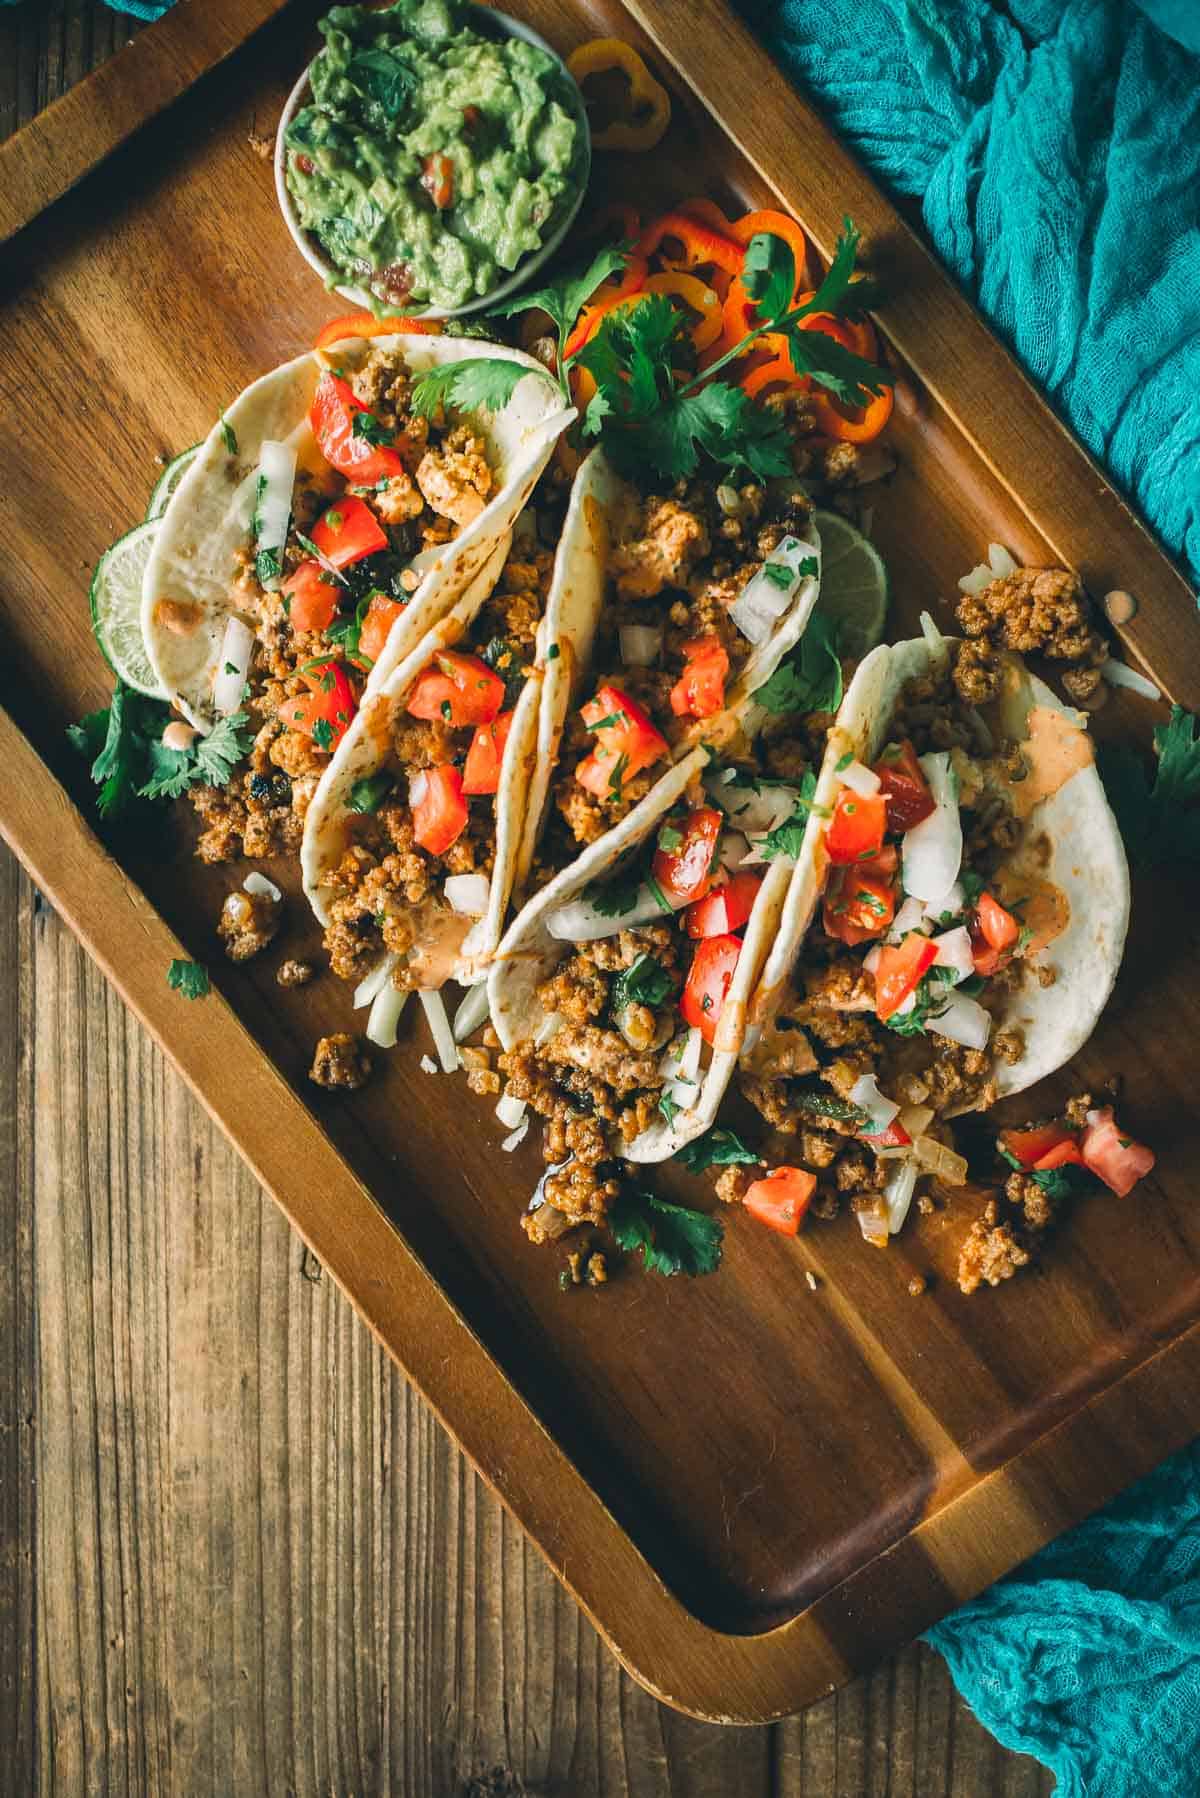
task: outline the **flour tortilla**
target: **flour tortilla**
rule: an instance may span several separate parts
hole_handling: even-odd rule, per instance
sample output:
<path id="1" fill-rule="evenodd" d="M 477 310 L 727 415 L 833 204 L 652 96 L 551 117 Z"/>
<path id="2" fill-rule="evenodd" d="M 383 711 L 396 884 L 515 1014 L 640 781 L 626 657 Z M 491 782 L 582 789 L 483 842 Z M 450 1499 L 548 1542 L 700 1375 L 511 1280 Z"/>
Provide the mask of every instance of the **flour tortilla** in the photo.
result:
<path id="1" fill-rule="evenodd" d="M 1026 1052 L 1014 1066 L 998 1061 L 995 1076 L 999 1097 L 1019 1093 L 1067 1062 L 1089 1038 L 1111 993 L 1119 969 L 1128 925 L 1130 901 L 1129 874 L 1123 843 L 1093 758 L 1032 809 L 1023 829 L 1026 842 L 1044 836 L 1050 855 L 1038 874 L 1064 893 L 1070 909 L 1069 923 L 1038 956 L 1056 969 L 1055 983 L 1045 988 L 1028 978 L 993 1009 L 996 1030 L 1015 1027 L 1023 1032 Z M 931 629 L 929 637 L 876 648 L 860 663 L 829 735 L 812 810 L 753 1007 L 744 1046 L 748 1053 L 779 1008 L 821 898 L 829 868 L 824 839 L 825 826 L 841 783 L 836 766 L 846 755 L 870 765 L 888 741 L 892 716 L 909 680 L 936 672 L 948 654 L 948 641 Z M 980 713 L 996 740 L 1023 741 L 1032 708 L 1053 710 L 1082 731 L 1087 719 L 1066 705 L 1015 656 L 1005 655 L 1005 693 Z"/>
<path id="2" fill-rule="evenodd" d="M 296 447 L 298 468 L 318 479 L 329 474 L 307 419 L 320 375 L 331 365 L 353 371 L 376 348 L 399 352 L 413 374 L 479 355 L 527 365 L 531 378 L 520 381 L 508 405 L 494 415 L 481 414 L 478 421 L 497 480 L 497 491 L 477 519 L 461 531 L 425 570 L 419 587 L 394 625 L 386 651 L 393 667 L 464 594 L 515 522 L 562 431 L 574 416 L 537 362 L 516 349 L 447 336 L 400 334 L 369 339 L 357 338 L 297 357 L 249 385 L 214 426 L 166 508 L 143 578 L 142 627 L 150 661 L 163 688 L 193 724 L 206 731 L 215 723 L 212 694 L 227 621 L 235 610 L 233 591 L 238 555 L 248 544 L 262 442 L 279 439 Z M 158 602 L 164 598 L 192 605 L 198 613 L 197 628 L 182 636 L 164 627 Z M 232 455 L 225 444 L 228 431 L 237 447 Z"/>

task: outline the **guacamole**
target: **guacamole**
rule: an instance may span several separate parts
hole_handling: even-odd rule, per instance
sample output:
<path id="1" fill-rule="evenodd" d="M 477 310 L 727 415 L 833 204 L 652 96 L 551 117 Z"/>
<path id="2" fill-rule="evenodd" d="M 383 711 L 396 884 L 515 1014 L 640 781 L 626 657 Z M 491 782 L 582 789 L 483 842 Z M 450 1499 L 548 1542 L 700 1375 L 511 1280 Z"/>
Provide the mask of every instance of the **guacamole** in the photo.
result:
<path id="1" fill-rule="evenodd" d="M 459 0 L 398 0 L 384 9 L 335 6 L 319 24 L 326 43 L 310 67 L 313 102 L 299 111 L 288 128 L 286 179 L 302 225 L 313 233 L 339 272 L 337 279 L 367 288 L 377 312 L 404 307 L 458 308 L 490 292 L 546 239 L 580 190 L 586 149 L 584 129 L 564 70 L 543 51 L 518 39 L 484 35 L 472 25 L 487 15 Z"/>

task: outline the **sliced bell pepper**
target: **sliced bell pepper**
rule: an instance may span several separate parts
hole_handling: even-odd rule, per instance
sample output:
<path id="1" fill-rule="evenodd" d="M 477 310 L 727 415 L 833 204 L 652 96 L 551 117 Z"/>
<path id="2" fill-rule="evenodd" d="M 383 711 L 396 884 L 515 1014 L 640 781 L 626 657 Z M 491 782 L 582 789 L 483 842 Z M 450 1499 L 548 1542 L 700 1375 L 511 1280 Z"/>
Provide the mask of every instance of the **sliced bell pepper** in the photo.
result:
<path id="1" fill-rule="evenodd" d="M 377 661 L 382 653 L 393 625 L 405 608 L 404 603 L 391 598 L 379 591 L 372 594 L 362 625 L 359 638 L 359 652 L 372 663 Z"/>
<path id="2" fill-rule="evenodd" d="M 500 714 L 491 722 L 478 726 L 469 748 L 463 772 L 463 793 L 470 795 L 484 795 L 497 793 L 503 755 L 515 714 L 511 711 Z"/>
<path id="3" fill-rule="evenodd" d="M 690 332 L 692 343 L 697 352 L 704 351 L 718 339 L 722 328 L 722 305 L 715 291 L 696 277 L 681 270 L 670 270 L 645 278 L 643 292 L 660 293 L 683 301 L 684 306 L 693 316 Z"/>
<path id="4" fill-rule="evenodd" d="M 893 410 L 894 392 L 889 385 L 878 395 L 872 397 L 865 408 L 849 408 L 829 394 L 816 388 L 813 395 L 817 434 L 829 438 L 855 443 L 866 443 L 877 437 L 886 426 Z"/>
<path id="5" fill-rule="evenodd" d="M 1008 1129 L 1001 1132 L 1000 1143 L 1010 1156 L 1024 1168 L 1035 1168 L 1043 1158 L 1065 1143 L 1077 1144 L 1078 1133 L 1072 1132 L 1063 1123 L 1055 1122 L 1022 1129 Z"/>
<path id="6" fill-rule="evenodd" d="M 742 947 L 742 941 L 734 934 L 706 937 L 698 943 L 680 1001 L 680 1012 L 689 1026 L 700 1029 L 703 1040 L 711 1046 Z"/>
<path id="7" fill-rule="evenodd" d="M 589 78 L 615 72 L 623 73 L 629 82 L 628 111 L 591 135 L 592 148 L 637 151 L 650 150 L 662 139 L 670 120 L 670 101 L 667 92 L 651 74 L 637 50 L 622 40 L 610 37 L 592 40 L 576 48 L 567 58 L 567 68 L 582 91 Z"/>
<path id="8" fill-rule="evenodd" d="M 599 286 L 582 309 L 564 344 L 564 361 L 577 354 L 594 333 L 604 316 L 624 301 L 641 292 L 646 282 L 648 263 L 646 258 L 632 251 L 628 256 L 618 279 L 610 278 Z"/>
<path id="9" fill-rule="evenodd" d="M 750 367 L 737 383 L 751 399 L 757 399 L 768 389 L 777 389 L 783 392 L 805 392 L 811 385 L 810 378 L 796 374 L 790 354 L 786 347 L 767 361 Z M 766 345 L 780 340 L 774 333 L 760 339 L 759 344 Z"/>
<path id="10" fill-rule="evenodd" d="M 378 318 L 368 312 L 356 312 L 335 318 L 322 327 L 314 342 L 314 349 L 321 350 L 341 341 L 352 338 L 369 338 L 382 335 L 405 334 L 441 334 L 443 327 L 441 319 L 409 318 L 402 315 L 394 315 Z"/>
<path id="11" fill-rule="evenodd" d="M 677 716 L 710 717 L 721 710 L 725 702 L 725 684 L 730 665 L 728 654 L 714 633 L 685 643 L 681 648 L 686 664 L 685 671 L 671 690 L 670 701 L 672 712 Z"/>
<path id="12" fill-rule="evenodd" d="M 710 890 L 706 896 L 688 907 L 685 918 L 685 929 L 688 935 L 696 939 L 738 932 L 748 921 L 764 876 L 750 868 L 734 871 L 725 883 Z"/>
<path id="13" fill-rule="evenodd" d="M 468 821 L 468 808 L 463 795 L 463 779 L 456 767 L 446 765 L 416 772 L 409 782 L 409 801 L 415 841 L 431 855 L 440 856 L 457 840 Z"/>
<path id="14" fill-rule="evenodd" d="M 883 794 L 863 795 L 843 785 L 838 792 L 833 814 L 826 832 L 826 850 L 833 865 L 846 865 L 875 857 L 883 847 L 887 824 L 887 806 Z"/>
<path id="15" fill-rule="evenodd" d="M 650 259 L 658 254 L 666 267 L 694 270 L 703 267 L 717 267 L 736 277 L 740 272 L 744 261 L 744 247 L 687 213 L 672 210 L 660 216 L 645 227 L 636 247 L 638 253 Z M 679 253 L 660 254 L 663 244 L 675 242 L 681 246 Z"/>
<path id="16" fill-rule="evenodd" d="M 279 709 L 279 717 L 287 727 L 298 730 L 307 735 L 321 748 L 332 752 L 339 744 L 357 710 L 353 689 L 340 662 L 331 658 L 326 662 L 303 672 L 302 677 L 310 689 L 310 693 L 285 701 Z"/>
<path id="17" fill-rule="evenodd" d="M 333 576 L 316 560 L 308 559 L 300 564 L 281 586 L 290 623 L 295 632 L 323 631 L 331 625 L 337 612 L 341 588 Z"/>
<path id="18" fill-rule="evenodd" d="M 417 677 L 406 707 L 411 716 L 430 721 L 443 721 L 456 728 L 490 723 L 500 714 L 506 690 L 503 680 L 479 657 L 450 650 L 435 651 L 433 662 Z"/>
<path id="19" fill-rule="evenodd" d="M 1097 1121 L 1086 1127 L 1080 1145 L 1083 1163 L 1115 1194 L 1124 1198 L 1140 1179 L 1153 1170 L 1157 1159 L 1153 1151 L 1123 1135 L 1116 1124 L 1111 1106 L 1100 1111 Z"/>
<path id="20" fill-rule="evenodd" d="M 916 932 L 909 932 L 898 947 L 886 946 L 881 948 L 875 969 L 876 1011 L 880 1021 L 887 1021 L 916 989 L 922 977 L 936 959 L 937 949 L 930 939 Z"/>
<path id="21" fill-rule="evenodd" d="M 879 778 L 886 801 L 888 829 L 896 833 L 904 833 L 934 813 L 935 803 L 911 741 L 888 745 L 872 768 Z"/>
<path id="22" fill-rule="evenodd" d="M 793 295 L 798 294 L 807 286 L 808 240 L 797 222 L 781 212 L 769 209 L 759 209 L 743 215 L 728 227 L 728 234 L 737 242 L 747 248 L 755 235 L 770 234 L 787 242 L 793 253 L 796 276 Z"/>
<path id="23" fill-rule="evenodd" d="M 354 435 L 354 417 L 369 410 L 356 399 L 347 381 L 327 370 L 321 375 L 309 413 L 309 420 L 324 458 L 333 467 L 359 484 L 370 485 L 403 472 L 403 462 L 395 449 L 373 446 L 365 436 Z"/>
<path id="24" fill-rule="evenodd" d="M 817 1183 L 815 1175 L 804 1169 L 781 1165 L 750 1185 L 743 1196 L 742 1202 L 747 1211 L 758 1221 L 776 1232 L 790 1236 L 797 1235 L 810 1205 Z"/>
<path id="25" fill-rule="evenodd" d="M 669 753 L 669 745 L 642 708 L 618 687 L 603 685 L 595 698 L 581 708 L 583 720 L 596 737 L 597 748 L 576 767 L 576 779 L 588 790 L 601 797 L 620 793 L 623 783 Z"/>
<path id="26" fill-rule="evenodd" d="M 701 899 L 710 889 L 717 862 L 717 853 L 724 822 L 723 814 L 714 807 L 698 807 L 682 816 L 670 816 L 660 829 L 657 848 L 652 862 L 652 875 L 668 902 L 678 910 Z"/>
<path id="27" fill-rule="evenodd" d="M 823 925 L 827 935 L 848 945 L 855 946 L 879 936 L 891 925 L 895 911 L 895 891 L 892 882 L 874 872 L 874 862 L 847 867 L 834 874 L 827 885 L 823 901 Z"/>
<path id="28" fill-rule="evenodd" d="M 370 507 L 359 497 L 347 495 L 327 510 L 314 526 L 311 535 L 312 541 L 328 562 L 336 568 L 345 567 L 388 547 L 388 538 Z"/>

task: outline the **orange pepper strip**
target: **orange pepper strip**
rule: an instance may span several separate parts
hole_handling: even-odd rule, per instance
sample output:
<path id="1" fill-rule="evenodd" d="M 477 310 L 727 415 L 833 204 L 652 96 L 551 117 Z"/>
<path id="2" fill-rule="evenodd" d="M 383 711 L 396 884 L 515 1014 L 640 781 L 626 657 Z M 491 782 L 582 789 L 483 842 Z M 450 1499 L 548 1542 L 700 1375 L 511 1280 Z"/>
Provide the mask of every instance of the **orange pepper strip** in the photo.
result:
<path id="1" fill-rule="evenodd" d="M 712 229 L 698 219 L 682 212 L 672 211 L 662 215 L 646 227 L 636 247 L 639 254 L 650 258 L 656 254 L 665 240 L 675 239 L 682 245 L 682 257 L 669 252 L 662 259 L 690 270 L 706 266 L 716 266 L 735 276 L 740 273 L 744 259 L 744 249 L 730 238 Z"/>
<path id="2" fill-rule="evenodd" d="M 592 335 L 602 316 L 620 301 L 642 290 L 646 278 L 648 266 L 646 259 L 635 252 L 628 256 L 619 280 L 614 282 L 611 277 L 599 285 L 584 308 L 567 338 L 564 348 L 564 358 L 574 355 Z"/>
<path id="3" fill-rule="evenodd" d="M 728 235 L 746 248 L 755 235 L 766 233 L 779 237 L 788 243 L 793 253 L 796 277 L 795 288 L 797 296 L 806 283 L 809 246 L 802 228 L 788 216 L 770 209 L 761 209 L 745 214 L 728 227 Z"/>
<path id="4" fill-rule="evenodd" d="M 722 309 L 717 294 L 698 278 L 680 271 L 670 271 L 647 278 L 643 291 L 648 294 L 661 293 L 681 300 L 686 308 L 697 316 L 691 327 L 692 343 L 697 352 L 705 350 L 717 340 L 722 328 Z"/>
<path id="5" fill-rule="evenodd" d="M 443 321 L 435 319 L 411 318 L 400 315 L 378 318 L 368 312 L 363 311 L 340 317 L 330 321 L 319 331 L 313 346 L 319 350 L 349 338 L 368 338 L 381 335 L 404 334 L 434 335 L 443 333 Z"/>
<path id="6" fill-rule="evenodd" d="M 816 389 L 812 396 L 816 420 L 817 433 L 826 437 L 857 443 L 869 442 L 879 435 L 887 424 L 893 410 L 894 396 L 892 387 L 886 387 L 881 394 L 872 398 L 865 409 L 844 409 L 833 397 Z"/>
<path id="7" fill-rule="evenodd" d="M 790 356 L 786 352 L 751 371 L 739 379 L 738 384 L 751 400 L 757 398 L 764 389 L 774 387 L 789 392 L 805 391 L 809 385 L 808 378 L 796 375 Z"/>
<path id="8" fill-rule="evenodd" d="M 670 120 L 671 111 L 668 93 L 651 74 L 641 56 L 631 45 L 617 38 L 600 38 L 581 45 L 569 55 L 566 66 L 581 90 L 588 78 L 616 71 L 624 74 L 629 83 L 629 108 L 625 117 L 615 119 L 601 130 L 592 134 L 592 148 L 643 151 L 654 147 L 664 135 Z"/>

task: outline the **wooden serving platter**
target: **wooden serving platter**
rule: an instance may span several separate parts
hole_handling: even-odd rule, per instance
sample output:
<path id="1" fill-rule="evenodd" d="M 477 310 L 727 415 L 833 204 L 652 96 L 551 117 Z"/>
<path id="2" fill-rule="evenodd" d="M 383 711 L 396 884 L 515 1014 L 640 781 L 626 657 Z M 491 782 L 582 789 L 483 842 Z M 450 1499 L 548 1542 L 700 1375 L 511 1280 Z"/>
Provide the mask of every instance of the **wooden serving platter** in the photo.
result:
<path id="1" fill-rule="evenodd" d="M 142 515 L 156 460 L 191 444 L 246 381 L 299 350 L 336 309 L 290 246 L 255 138 L 268 134 L 310 43 L 314 4 L 290 5 L 211 80 L 179 99 L 13 240 L 0 289 L 3 661 L 0 826 L 21 858 L 634 1674 L 664 1700 L 707 1718 L 754 1723 L 797 1709 L 873 1662 L 1092 1509 L 1200 1429 L 1200 1215 L 1191 1191 L 1199 1144 L 1190 1073 L 1200 1055 L 1193 920 L 1183 895 L 1159 883 L 1135 896 L 1134 932 L 1116 995 L 1095 1037 L 1046 1102 L 1120 1070 L 1129 1125 L 1159 1150 L 1158 1170 L 1130 1199 L 1081 1203 L 1035 1273 L 967 1300 L 952 1276 L 969 1209 L 920 1220 L 883 1253 L 868 1250 L 848 1217 L 787 1242 L 728 1216 L 723 1269 L 706 1281 L 662 1281 L 629 1269 L 606 1290 L 559 1293 L 557 1256 L 528 1246 L 517 1220 L 541 1166 L 534 1143 L 503 1157 L 490 1107 L 454 1082 L 420 1072 L 420 1022 L 358 1095 L 321 1095 L 304 1078 L 317 1034 L 350 1025 L 349 995 L 329 976 L 290 994 L 273 984 L 277 954 L 235 969 L 219 956 L 212 930 L 237 868 L 204 868 L 190 856 L 186 820 L 170 817 L 158 837 L 95 829 L 87 774 L 63 738 L 66 725 L 107 698 L 106 674 L 88 628 L 87 575 L 105 545 Z M 1072 561 L 1096 594 L 1124 586 L 1140 600 L 1125 646 L 1183 704 L 1200 701 L 1200 621 L 1187 586 L 896 214 L 718 0 L 513 0 L 512 8 L 561 48 L 603 32 L 635 37 L 672 85 L 676 119 L 660 154 L 602 159 L 601 181 L 647 206 L 705 188 L 720 201 L 785 204 L 827 253 L 846 211 L 865 229 L 892 294 L 880 317 L 903 375 L 893 437 L 901 466 L 877 504 L 873 531 L 894 577 L 896 635 L 909 634 L 923 605 L 947 622 L 956 579 L 996 539 L 1025 561 Z M 167 962 L 183 953 L 209 965 L 215 992 L 196 1005 L 166 987 Z M 1100 715 L 1098 731 L 1146 740 L 1158 710 L 1121 696 Z M 282 953 L 316 946 L 294 868 L 276 868 L 289 897 Z M 668 1171 L 655 1182 L 697 1201 L 702 1187 Z M 934 1276 L 924 1298 L 906 1293 L 914 1272 Z"/>

